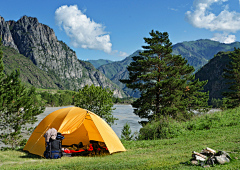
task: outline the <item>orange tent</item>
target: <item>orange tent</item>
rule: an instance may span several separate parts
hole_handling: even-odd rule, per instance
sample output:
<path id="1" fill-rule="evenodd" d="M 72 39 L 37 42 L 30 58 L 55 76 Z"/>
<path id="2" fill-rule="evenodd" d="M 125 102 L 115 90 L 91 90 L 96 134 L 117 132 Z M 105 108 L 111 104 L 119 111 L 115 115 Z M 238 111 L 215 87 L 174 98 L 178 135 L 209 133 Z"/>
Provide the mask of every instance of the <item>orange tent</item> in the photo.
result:
<path id="1" fill-rule="evenodd" d="M 55 128 L 59 132 L 63 134 L 65 138 L 62 142 L 63 145 L 68 145 L 77 144 L 82 141 L 83 145 L 89 144 L 89 141 L 92 140 L 104 142 L 107 147 L 110 154 L 121 151 L 126 151 L 126 150 L 117 136 L 110 126 L 101 118 L 97 115 L 91 112 L 81 108 L 77 107 L 70 107 L 62 109 L 53 112 L 47 116 L 41 121 L 32 134 L 29 139 L 23 150 L 29 151 L 31 153 L 42 156 L 45 150 L 45 139 L 43 136 L 49 128 Z"/>

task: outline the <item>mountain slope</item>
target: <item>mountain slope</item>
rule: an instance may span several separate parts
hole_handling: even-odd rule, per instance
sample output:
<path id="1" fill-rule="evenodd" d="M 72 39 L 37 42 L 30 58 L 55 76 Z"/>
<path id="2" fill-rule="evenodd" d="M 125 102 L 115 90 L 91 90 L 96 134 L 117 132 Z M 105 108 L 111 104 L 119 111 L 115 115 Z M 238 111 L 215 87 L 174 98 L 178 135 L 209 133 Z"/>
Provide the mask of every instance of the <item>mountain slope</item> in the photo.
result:
<path id="1" fill-rule="evenodd" d="M 133 61 L 132 57 L 135 56 L 137 56 L 141 50 L 137 50 L 137 51 L 133 53 L 133 54 L 121 61 L 114 62 L 109 64 L 103 65 L 98 68 L 99 70 L 100 71 L 105 74 L 107 78 L 108 78 L 113 82 L 119 86 L 119 87 L 123 89 L 124 92 L 131 96 L 136 97 L 140 97 L 139 93 L 127 88 L 126 85 L 120 82 L 119 79 L 128 79 L 128 73 L 127 66 Z"/>
<path id="2" fill-rule="evenodd" d="M 60 85 L 58 79 L 53 79 L 44 71 L 40 69 L 35 65 L 33 63 L 31 60 L 18 53 L 14 48 L 2 46 L 3 53 L 4 71 L 6 74 L 10 74 L 13 70 L 19 69 L 20 71 L 20 78 L 25 85 L 29 86 L 33 85 L 38 88 L 43 88 L 60 89 L 64 86 L 61 83 Z"/>
<path id="3" fill-rule="evenodd" d="M 220 99 L 223 97 L 221 93 L 225 91 L 228 91 L 229 85 L 227 84 L 227 80 L 222 77 L 223 73 L 224 73 L 223 69 L 226 69 L 226 65 L 230 62 L 229 53 L 231 52 L 220 52 L 216 54 L 214 58 L 213 58 L 205 65 L 195 74 L 195 78 L 201 80 L 199 81 L 208 80 L 208 83 L 204 86 L 204 90 L 205 92 L 209 91 L 209 97 L 210 101 L 212 98 Z"/>
<path id="4" fill-rule="evenodd" d="M 63 42 L 58 40 L 54 32 L 51 28 L 46 25 L 42 24 L 38 22 L 37 18 L 30 17 L 24 16 L 17 21 L 9 21 L 5 22 L 3 18 L 0 15 L 0 33 L 3 38 L 3 44 L 14 48 L 19 51 L 19 53 L 30 59 L 37 67 L 44 71 L 53 79 L 58 80 L 59 87 L 59 88 L 72 90 L 81 88 L 87 85 L 93 84 L 97 86 L 101 86 L 104 88 L 109 88 L 114 91 L 114 95 L 121 98 L 125 96 L 124 92 L 115 84 L 110 81 L 104 74 L 94 68 L 94 66 L 88 62 L 85 62 L 78 59 L 75 52 L 71 49 Z"/>
<path id="5" fill-rule="evenodd" d="M 240 44 L 239 42 L 235 42 L 230 44 L 226 44 L 215 41 L 214 41 L 207 39 L 200 39 L 200 40 L 184 42 L 173 45 L 173 54 L 178 54 L 182 55 L 185 59 L 187 59 L 189 64 L 193 66 L 194 66 L 195 70 L 197 70 L 199 69 L 208 62 L 208 60 L 212 59 L 214 55 L 221 51 L 233 51 L 234 49 L 234 47 L 240 48 Z"/>
<path id="6" fill-rule="evenodd" d="M 231 44 L 226 44 L 215 41 L 204 39 L 206 40 L 200 39 L 202 40 L 193 41 L 178 43 L 174 45 L 173 46 L 173 54 L 179 54 L 183 57 L 188 60 L 188 63 L 194 67 L 196 71 L 198 70 L 207 63 L 211 59 L 220 51 L 233 51 L 235 47 L 240 48 L 240 43 L 236 42 Z M 127 79 L 128 77 L 128 72 L 126 68 L 128 64 L 130 64 L 132 60 L 132 57 L 137 55 L 141 51 L 139 50 L 138 50 L 128 57 L 121 61 L 113 62 L 113 63 L 100 66 L 98 69 L 102 72 L 111 80 L 125 91 L 128 95 L 136 97 L 138 97 L 140 93 L 136 93 L 129 89 L 123 84 L 119 82 L 119 79 Z"/>

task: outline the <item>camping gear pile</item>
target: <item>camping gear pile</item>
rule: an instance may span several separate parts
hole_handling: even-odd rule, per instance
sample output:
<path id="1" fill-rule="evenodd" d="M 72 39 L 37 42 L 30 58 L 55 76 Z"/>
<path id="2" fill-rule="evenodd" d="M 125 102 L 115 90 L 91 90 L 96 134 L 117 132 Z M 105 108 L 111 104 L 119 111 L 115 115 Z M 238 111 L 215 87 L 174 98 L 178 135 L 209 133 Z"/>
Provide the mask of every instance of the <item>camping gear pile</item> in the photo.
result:
<path id="1" fill-rule="evenodd" d="M 63 145 L 62 148 L 63 156 L 86 156 L 101 155 L 105 155 L 109 154 L 108 148 L 106 147 L 105 143 L 96 141 L 90 141 L 90 144 L 84 146 L 81 141 L 79 144 L 74 144 L 70 146 Z"/>
<path id="2" fill-rule="evenodd" d="M 207 148 L 202 150 L 200 153 L 193 151 L 191 162 L 194 165 L 199 165 L 204 167 L 209 166 L 214 166 L 214 164 L 222 164 L 229 163 L 231 159 L 231 158 L 228 153 L 224 151 L 220 151 L 216 152 L 216 151 L 212 149 L 207 147 Z"/>
<path id="3" fill-rule="evenodd" d="M 96 155 L 105 153 L 110 154 L 117 152 L 126 151 L 126 150 L 119 139 L 116 134 L 108 124 L 101 118 L 97 115 L 88 110 L 82 109 L 78 107 L 68 107 L 53 112 L 45 117 L 34 130 L 23 150 L 30 152 L 30 153 L 45 157 L 44 152 L 46 149 L 45 143 L 47 143 L 47 138 L 51 141 L 59 140 L 59 146 L 61 143 L 61 150 L 64 156 L 85 155 Z M 55 138 L 56 132 L 62 135 L 62 139 Z M 56 131 L 52 134 L 53 133 L 46 134 L 47 131 L 54 128 Z"/>

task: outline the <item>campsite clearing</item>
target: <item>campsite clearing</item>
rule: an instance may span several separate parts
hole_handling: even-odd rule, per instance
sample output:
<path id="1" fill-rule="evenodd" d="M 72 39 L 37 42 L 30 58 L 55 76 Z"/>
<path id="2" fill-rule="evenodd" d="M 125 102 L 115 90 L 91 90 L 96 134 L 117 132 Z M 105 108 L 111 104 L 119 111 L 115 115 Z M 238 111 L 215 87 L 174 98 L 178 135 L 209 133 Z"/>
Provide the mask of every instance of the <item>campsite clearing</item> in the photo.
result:
<path id="1" fill-rule="evenodd" d="M 0 169 L 105 169 L 159 169 L 204 169 L 199 166 L 192 166 L 189 161 L 193 151 L 198 151 L 208 147 L 213 148 L 216 150 L 222 150 L 232 152 L 234 152 L 229 154 L 233 158 L 237 157 L 239 159 L 233 159 L 230 163 L 222 165 L 217 165 L 210 169 L 240 169 L 240 123 L 236 124 L 227 124 L 230 122 L 226 122 L 227 126 L 223 126 L 216 128 L 212 128 L 208 130 L 202 130 L 190 131 L 190 132 L 175 138 L 169 139 L 155 140 L 133 141 L 124 141 L 122 142 L 127 151 L 104 156 L 84 157 L 63 157 L 60 159 L 51 160 L 47 159 L 21 151 L 0 151 Z M 234 119 L 238 110 L 228 110 L 224 112 Z"/>

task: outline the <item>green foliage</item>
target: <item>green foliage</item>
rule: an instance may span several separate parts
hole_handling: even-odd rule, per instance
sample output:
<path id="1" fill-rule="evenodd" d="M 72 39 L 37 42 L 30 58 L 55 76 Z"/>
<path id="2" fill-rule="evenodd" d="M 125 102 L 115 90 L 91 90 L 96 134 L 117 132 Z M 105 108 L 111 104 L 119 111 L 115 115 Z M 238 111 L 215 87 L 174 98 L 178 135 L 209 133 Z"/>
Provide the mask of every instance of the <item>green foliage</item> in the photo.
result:
<path id="1" fill-rule="evenodd" d="M 237 109 L 229 109 L 223 112 L 217 112 L 209 114 L 210 113 L 199 115 L 197 115 L 192 119 L 186 122 L 179 122 L 175 120 L 171 119 L 167 119 L 163 118 L 159 121 L 152 121 L 151 123 L 147 123 L 142 129 L 141 127 L 138 138 L 139 140 L 158 139 L 165 139 L 174 138 L 180 136 L 186 136 L 190 134 L 195 133 L 198 131 L 208 130 L 220 128 L 225 127 L 235 126 L 239 124 L 240 120 L 240 108 L 235 108 Z"/>
<path id="2" fill-rule="evenodd" d="M 212 107 L 215 108 L 221 108 L 223 105 L 223 100 L 219 99 L 212 98 L 211 103 Z"/>
<path id="3" fill-rule="evenodd" d="M 0 140 L 6 145 L 11 145 L 13 149 L 14 147 L 22 145 L 25 141 L 21 138 L 25 128 L 26 128 L 26 124 L 34 124 L 37 120 L 37 115 L 41 114 L 45 110 L 44 103 L 41 102 L 35 91 L 35 87 L 31 87 L 31 89 L 27 89 L 21 82 L 19 78 L 20 73 L 19 70 L 13 72 L 9 75 L 4 75 L 3 73 L 2 50 L 0 49 L 0 89 L 0 98 L 1 102 L 0 109 L 0 130 L 3 132 L 0 136 Z"/>
<path id="4" fill-rule="evenodd" d="M 176 137 L 182 134 L 182 131 L 184 131 L 181 124 L 171 119 L 162 117 L 160 120 L 156 121 L 151 121 L 151 123 L 147 123 L 144 127 L 140 129 L 139 133 L 138 140 L 148 140 L 163 139 L 167 139 Z"/>
<path id="5" fill-rule="evenodd" d="M 143 38 L 148 45 L 143 47 L 145 50 L 139 53 L 139 56 L 134 56 L 133 60 L 127 68 L 129 72 L 129 79 L 122 79 L 121 82 L 126 84 L 128 88 L 135 90 L 139 90 L 142 96 L 132 103 L 134 108 L 134 113 L 141 118 L 146 118 L 150 121 L 159 120 L 162 116 L 167 117 L 171 117 L 175 119 L 184 120 L 189 119 L 193 114 L 193 110 L 197 110 L 202 111 L 206 109 L 208 98 L 208 94 L 200 91 L 207 81 L 203 81 L 201 82 L 193 76 L 194 68 L 188 65 L 186 60 L 179 55 L 172 55 L 172 44 L 169 39 L 167 32 L 161 33 L 157 31 L 155 33 L 152 29 L 150 33 L 151 38 Z"/>
<path id="6" fill-rule="evenodd" d="M 115 120 L 117 120 L 117 118 L 114 118 L 112 114 L 113 106 L 113 100 L 112 102 L 113 92 L 109 89 L 103 89 L 102 87 L 98 86 L 91 85 L 91 86 L 86 85 L 84 88 L 80 89 L 79 90 L 74 97 L 74 105 L 81 108 L 86 109 L 96 114 L 105 120 L 109 125 L 113 125 Z"/>
<path id="7" fill-rule="evenodd" d="M 123 127 L 121 134 L 121 139 L 124 140 L 128 140 L 126 141 L 132 140 L 133 136 L 132 134 L 131 136 L 132 131 L 131 133 L 130 125 L 127 121 Z"/>
<path id="8" fill-rule="evenodd" d="M 57 107 L 60 106 L 64 106 L 73 105 L 74 103 L 74 96 L 75 92 L 74 91 L 66 90 L 58 90 L 55 92 L 50 91 L 52 90 L 46 90 L 48 91 L 44 91 L 38 92 L 41 97 L 45 102 L 47 106 Z"/>
<path id="9" fill-rule="evenodd" d="M 223 97 L 224 95 L 227 99 L 228 97 L 227 106 L 229 108 L 234 108 L 240 106 L 240 48 L 234 48 L 234 50 L 231 54 L 230 52 L 229 59 L 230 57 L 231 61 L 226 67 L 228 68 L 224 70 L 225 72 L 225 74 L 223 76 L 225 79 L 230 80 L 227 84 L 229 84 L 230 85 L 229 90 L 231 91 L 227 91 L 223 93 Z"/>

